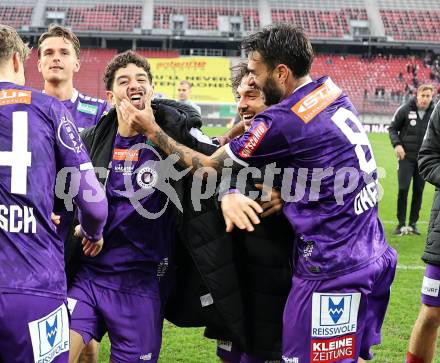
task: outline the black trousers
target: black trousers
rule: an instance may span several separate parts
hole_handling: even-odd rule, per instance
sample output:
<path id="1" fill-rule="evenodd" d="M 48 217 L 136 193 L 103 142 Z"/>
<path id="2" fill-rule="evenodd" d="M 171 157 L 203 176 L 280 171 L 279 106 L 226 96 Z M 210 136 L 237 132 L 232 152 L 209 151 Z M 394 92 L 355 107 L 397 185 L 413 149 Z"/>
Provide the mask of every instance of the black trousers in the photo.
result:
<path id="1" fill-rule="evenodd" d="M 404 225 L 406 221 L 407 201 L 408 193 L 411 181 L 411 179 L 413 180 L 412 191 L 412 197 L 410 214 L 409 219 L 409 224 L 415 224 L 419 218 L 419 213 L 422 202 L 422 198 L 425 182 L 418 172 L 417 160 L 405 159 L 399 161 L 398 174 L 398 180 L 399 188 L 397 206 L 397 217 L 399 224 Z"/>

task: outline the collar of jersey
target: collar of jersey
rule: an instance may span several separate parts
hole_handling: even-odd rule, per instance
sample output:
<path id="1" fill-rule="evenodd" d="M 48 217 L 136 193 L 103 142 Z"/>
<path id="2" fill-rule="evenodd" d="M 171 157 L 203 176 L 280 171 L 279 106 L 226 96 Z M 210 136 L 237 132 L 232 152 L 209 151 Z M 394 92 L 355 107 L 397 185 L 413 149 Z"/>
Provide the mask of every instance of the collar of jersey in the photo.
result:
<path id="1" fill-rule="evenodd" d="M 75 89 L 73 89 L 73 94 L 70 100 L 73 104 L 76 101 L 79 95 L 79 92 Z M 42 93 L 46 94 L 45 90 L 42 90 Z M 1 80 L 0 82 L 2 82 Z"/>

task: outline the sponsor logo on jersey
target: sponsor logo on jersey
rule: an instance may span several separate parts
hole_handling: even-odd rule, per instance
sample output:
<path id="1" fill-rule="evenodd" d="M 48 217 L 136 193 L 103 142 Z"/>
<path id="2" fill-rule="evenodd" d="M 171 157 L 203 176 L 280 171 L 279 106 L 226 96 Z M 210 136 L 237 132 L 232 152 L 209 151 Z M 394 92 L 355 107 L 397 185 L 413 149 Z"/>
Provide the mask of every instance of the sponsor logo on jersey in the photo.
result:
<path id="1" fill-rule="evenodd" d="M 439 296 L 440 282 L 439 280 L 437 280 L 424 276 L 421 290 L 422 294 L 434 297 L 438 297 Z"/>
<path id="2" fill-rule="evenodd" d="M 11 89 L 7 89 L 5 90 L 0 90 L 0 106 L 15 104 L 31 104 L 32 93 L 31 91 L 23 90 Z"/>
<path id="3" fill-rule="evenodd" d="M 127 166 L 122 164 L 118 164 L 114 167 L 114 171 L 118 173 L 122 173 L 124 175 L 132 175 L 134 170 L 135 165 L 131 165 Z"/>
<path id="4" fill-rule="evenodd" d="M 326 79 L 328 80 L 312 92 L 307 95 L 294 105 L 291 109 L 303 122 L 307 124 L 309 122 L 320 113 L 340 96 L 342 92 L 340 88 L 335 85 L 331 79 Z"/>
<path id="5" fill-rule="evenodd" d="M 312 300 L 312 337 L 334 337 L 356 332 L 357 328 L 357 319 L 360 300 L 361 296 L 360 293 L 342 294 L 314 293 Z"/>
<path id="6" fill-rule="evenodd" d="M 143 361 L 148 361 L 152 359 L 152 353 L 147 353 L 149 354 L 145 354 L 141 355 L 139 359 Z"/>
<path id="7" fill-rule="evenodd" d="M 147 166 L 148 167 L 144 167 L 138 171 L 136 178 L 138 184 L 141 188 L 145 189 L 149 189 L 153 187 L 154 187 L 157 182 L 158 178 L 158 174 L 157 171 L 152 168 Z"/>
<path id="8" fill-rule="evenodd" d="M 288 357 L 283 355 L 282 357 L 282 361 L 285 363 L 300 363 L 299 358 L 295 357 Z"/>
<path id="9" fill-rule="evenodd" d="M 96 115 L 98 111 L 98 106 L 93 105 L 84 103 L 78 102 L 77 110 L 81 112 L 93 115 Z"/>
<path id="10" fill-rule="evenodd" d="M 113 152 L 113 160 L 128 161 L 138 161 L 139 159 L 139 150 L 125 149 L 121 149 L 115 148 Z"/>
<path id="11" fill-rule="evenodd" d="M 68 315 L 66 306 L 63 304 L 62 306 L 40 319 L 28 323 L 33 349 L 35 363 L 47 363 L 51 362 L 59 355 L 69 350 L 69 330 Z"/>
<path id="12" fill-rule="evenodd" d="M 340 361 L 344 359 L 355 358 L 356 342 L 356 335 L 348 335 L 342 337 L 330 339 L 311 339 L 311 363 L 327 363 L 336 362 Z"/>
<path id="13" fill-rule="evenodd" d="M 80 137 L 76 127 L 73 122 L 68 119 L 67 117 L 63 116 L 60 121 L 57 133 L 59 139 L 62 145 L 78 154 L 81 153 L 83 145 Z"/>
<path id="14" fill-rule="evenodd" d="M 264 122 L 260 122 L 256 127 L 251 130 L 250 135 L 248 139 L 242 148 L 240 149 L 239 154 L 242 158 L 247 158 L 253 155 L 254 153 L 257 149 L 268 130 L 268 128 Z"/>

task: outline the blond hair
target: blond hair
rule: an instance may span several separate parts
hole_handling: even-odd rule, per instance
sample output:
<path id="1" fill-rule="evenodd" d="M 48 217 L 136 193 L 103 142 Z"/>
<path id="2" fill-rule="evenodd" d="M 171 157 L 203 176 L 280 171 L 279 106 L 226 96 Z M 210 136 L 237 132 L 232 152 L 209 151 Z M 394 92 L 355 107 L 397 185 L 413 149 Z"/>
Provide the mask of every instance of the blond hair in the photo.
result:
<path id="1" fill-rule="evenodd" d="M 424 84 L 420 85 L 417 89 L 417 94 L 423 92 L 427 90 L 431 90 L 429 91 L 434 92 L 434 86 L 431 84 Z"/>
<path id="2" fill-rule="evenodd" d="M 9 26 L 0 24 L 0 64 L 1 64 L 10 59 L 14 53 L 18 53 L 21 60 L 24 63 L 28 56 L 30 52 L 30 48 L 23 41 L 15 29 Z"/>
<path id="3" fill-rule="evenodd" d="M 42 57 L 41 56 L 41 46 L 44 40 L 48 38 L 55 37 L 60 37 L 70 42 L 74 49 L 77 59 L 79 59 L 80 55 L 80 43 L 78 37 L 69 29 L 59 25 L 55 24 L 51 24 L 48 29 L 48 31 L 44 33 L 39 37 L 38 44 L 38 58 Z"/>

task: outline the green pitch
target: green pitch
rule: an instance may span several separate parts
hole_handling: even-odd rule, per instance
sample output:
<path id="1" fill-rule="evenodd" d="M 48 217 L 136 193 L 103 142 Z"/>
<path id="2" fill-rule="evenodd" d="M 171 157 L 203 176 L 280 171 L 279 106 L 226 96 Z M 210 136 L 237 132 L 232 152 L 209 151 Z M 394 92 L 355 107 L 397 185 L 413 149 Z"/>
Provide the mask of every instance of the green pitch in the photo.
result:
<path id="1" fill-rule="evenodd" d="M 399 259 L 396 277 L 392 289 L 390 304 L 382 332 L 383 339 L 382 344 L 374 349 L 375 357 L 374 362 L 381 363 L 396 363 L 403 362 L 412 326 L 417 316 L 420 302 L 420 291 L 424 265 L 420 259 L 425 241 L 434 188 L 428 183 L 425 188 L 423 203 L 418 226 L 423 235 L 419 236 L 409 236 L 393 237 L 391 234 L 396 225 L 397 173 L 397 162 L 387 134 L 370 134 L 369 136 L 378 166 L 382 167 L 385 175 L 381 175 L 380 182 L 384 190 L 384 194 L 379 206 L 380 215 L 383 222 L 390 244 L 395 247 L 399 254 Z M 193 363 L 204 363 L 217 362 L 214 342 L 203 337 L 203 329 L 178 328 L 165 322 L 163 334 L 163 341 L 160 363 L 184 362 Z M 100 362 L 108 362 L 109 352 L 109 341 L 105 338 L 102 345 L 100 357 Z M 210 135 L 220 135 L 226 130 L 222 128 L 206 128 L 205 131 Z M 440 363 L 440 352 L 438 358 L 434 361 Z"/>

